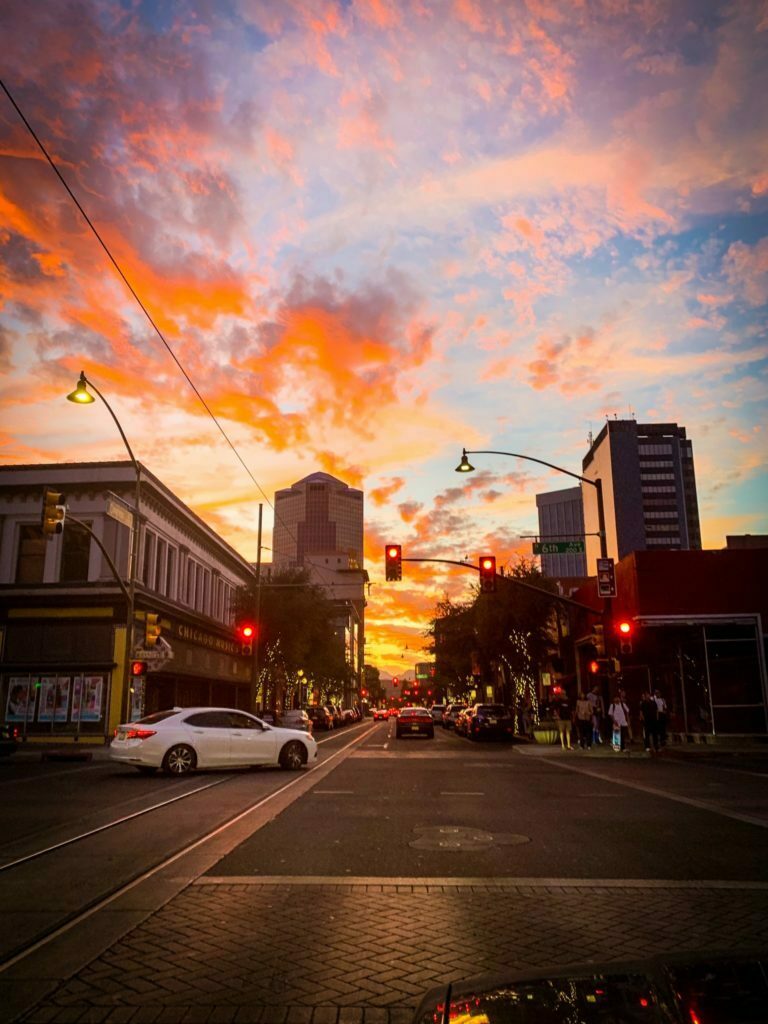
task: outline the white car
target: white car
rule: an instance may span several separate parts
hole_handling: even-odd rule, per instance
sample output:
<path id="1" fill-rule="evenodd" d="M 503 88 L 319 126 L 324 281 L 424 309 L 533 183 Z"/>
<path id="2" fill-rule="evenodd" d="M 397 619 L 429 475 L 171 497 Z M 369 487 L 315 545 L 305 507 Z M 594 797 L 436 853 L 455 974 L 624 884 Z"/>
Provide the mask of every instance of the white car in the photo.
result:
<path id="1" fill-rule="evenodd" d="M 111 760 L 135 766 L 141 773 L 150 774 L 160 769 L 169 774 L 183 775 L 197 768 L 221 768 L 251 765 L 273 765 L 292 770 L 300 769 L 317 758 L 317 744 L 311 734 L 288 728 L 274 727 L 244 711 L 224 708 L 191 707 L 172 709 L 155 713 L 135 722 L 118 726 L 109 751 Z"/>

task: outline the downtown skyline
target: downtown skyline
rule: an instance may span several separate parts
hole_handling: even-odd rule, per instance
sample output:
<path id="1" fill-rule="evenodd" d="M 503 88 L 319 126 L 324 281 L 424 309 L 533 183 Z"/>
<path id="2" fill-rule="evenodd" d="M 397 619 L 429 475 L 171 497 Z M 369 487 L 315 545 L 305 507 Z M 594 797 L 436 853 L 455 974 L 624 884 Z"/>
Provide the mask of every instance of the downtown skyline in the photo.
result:
<path id="1" fill-rule="evenodd" d="M 475 580 L 469 575 L 409 564 L 399 585 L 384 584 L 383 544 L 401 542 L 404 555 L 461 559 L 492 551 L 501 565 L 531 548 L 519 535 L 537 532 L 535 493 L 569 487 L 569 479 L 526 461 L 479 455 L 469 479 L 453 474 L 463 448 L 522 452 L 575 472 L 607 417 L 683 424 L 692 440 L 704 547 L 723 547 L 727 533 L 766 533 L 766 305 L 768 301 L 768 134 L 766 122 L 768 11 L 764 4 L 490 2 L 208 3 L 90 2 L 30 6 L 11 0 L 0 15 L 7 52 L 2 77 L 261 488 L 244 471 L 110 264 L 4 94 L 0 93 L 0 357 L 3 367 L 3 463 L 122 459 L 126 452 L 103 405 L 79 409 L 64 401 L 82 369 L 105 392 L 138 458 L 245 557 L 256 560 L 257 503 L 317 470 L 365 491 L 366 563 L 373 584 L 366 613 L 369 662 L 397 675 L 405 647 L 420 662 L 421 633 L 445 592 L 460 600 Z M 267 507 L 265 545 L 270 546 L 271 510 Z"/>

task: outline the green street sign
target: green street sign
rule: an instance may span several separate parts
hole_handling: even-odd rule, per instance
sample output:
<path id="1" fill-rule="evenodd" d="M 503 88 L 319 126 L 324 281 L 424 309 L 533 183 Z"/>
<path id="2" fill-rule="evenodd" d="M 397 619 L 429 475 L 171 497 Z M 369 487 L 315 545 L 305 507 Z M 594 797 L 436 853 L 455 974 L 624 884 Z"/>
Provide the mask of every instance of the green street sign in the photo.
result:
<path id="1" fill-rule="evenodd" d="M 533 542 L 533 555 L 552 554 L 580 554 L 584 552 L 584 541 L 569 541 Z"/>

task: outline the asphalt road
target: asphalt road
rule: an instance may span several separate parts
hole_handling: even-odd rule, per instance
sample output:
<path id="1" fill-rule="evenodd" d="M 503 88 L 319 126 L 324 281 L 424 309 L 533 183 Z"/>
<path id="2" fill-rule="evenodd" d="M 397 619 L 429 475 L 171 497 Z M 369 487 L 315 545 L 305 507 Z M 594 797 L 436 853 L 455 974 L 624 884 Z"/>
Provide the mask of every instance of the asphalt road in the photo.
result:
<path id="1" fill-rule="evenodd" d="M 220 876 L 420 877 L 650 879 L 768 880 L 768 787 L 764 776 L 668 759 L 649 760 L 640 755 L 595 758 L 577 753 L 564 755 L 490 742 L 474 743 L 438 728 L 434 741 L 419 737 L 394 739 L 392 723 L 379 723 L 364 743 L 326 780 L 210 870 Z"/>
<path id="2" fill-rule="evenodd" d="M 210 788 L 102 834 L 85 857 L 32 860 L 0 896 L 21 900 L 19 920 L 83 898 L 89 876 L 124 877 L 132 858 L 145 866 L 250 805 L 236 825 L 223 829 L 41 949 L 0 972 L 0 1019 L 34 1024 L 183 1022 L 215 1024 L 406 1024 L 424 991 L 441 982 L 491 970 L 556 967 L 577 962 L 614 962 L 669 952 L 734 951 L 768 947 L 768 789 L 762 764 L 618 755 L 490 743 L 474 744 L 438 728 L 435 739 L 394 739 L 393 723 L 386 721 L 323 738 L 322 764 L 309 772 L 201 773 L 184 780 L 145 779 L 109 764 L 73 772 L 20 764 L 0 774 L 0 791 L 17 817 L 0 841 L 0 861 L 73 828 L 145 806 L 159 797 L 203 785 Z"/>

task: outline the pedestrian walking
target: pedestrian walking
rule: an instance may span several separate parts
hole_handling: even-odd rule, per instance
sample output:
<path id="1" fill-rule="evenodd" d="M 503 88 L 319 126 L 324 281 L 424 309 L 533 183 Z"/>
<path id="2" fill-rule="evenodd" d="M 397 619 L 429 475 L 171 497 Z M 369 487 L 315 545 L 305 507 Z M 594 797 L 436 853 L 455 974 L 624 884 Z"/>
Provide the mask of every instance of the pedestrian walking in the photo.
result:
<path id="1" fill-rule="evenodd" d="M 564 692 L 555 706 L 555 714 L 557 722 L 561 746 L 564 749 L 572 750 L 571 736 L 572 724 L 572 714 L 571 707 L 566 694 Z"/>
<path id="2" fill-rule="evenodd" d="M 630 713 L 628 705 L 623 696 L 623 690 L 615 697 L 608 710 L 608 715 L 613 724 L 613 749 L 619 751 L 628 750 Z"/>
<path id="3" fill-rule="evenodd" d="M 578 741 L 580 749 L 591 749 L 593 732 L 592 711 L 592 705 L 582 692 L 580 691 L 576 705 L 576 724 L 578 732 Z"/>
<path id="4" fill-rule="evenodd" d="M 646 691 L 641 695 L 640 713 L 643 729 L 644 748 L 647 753 L 658 752 L 659 746 L 658 715 L 657 703 L 650 691 Z"/>
<path id="5" fill-rule="evenodd" d="M 592 709 L 592 740 L 593 744 L 602 744 L 603 741 L 602 732 L 604 713 L 604 706 L 603 699 L 598 686 L 596 684 L 587 696 Z"/>
<path id="6" fill-rule="evenodd" d="M 668 713 L 667 702 L 661 694 L 659 689 L 654 689 L 654 698 L 657 708 L 657 730 L 659 743 L 661 747 L 667 746 L 667 729 Z"/>

